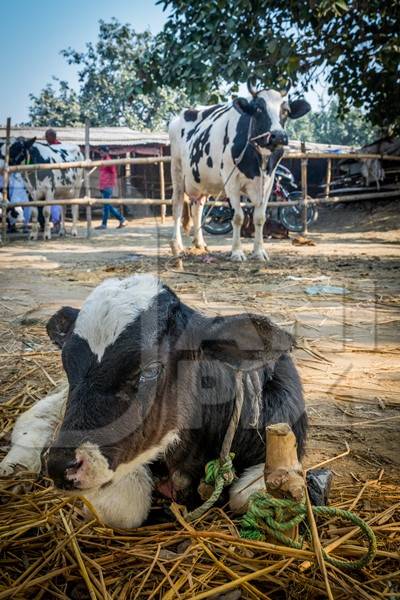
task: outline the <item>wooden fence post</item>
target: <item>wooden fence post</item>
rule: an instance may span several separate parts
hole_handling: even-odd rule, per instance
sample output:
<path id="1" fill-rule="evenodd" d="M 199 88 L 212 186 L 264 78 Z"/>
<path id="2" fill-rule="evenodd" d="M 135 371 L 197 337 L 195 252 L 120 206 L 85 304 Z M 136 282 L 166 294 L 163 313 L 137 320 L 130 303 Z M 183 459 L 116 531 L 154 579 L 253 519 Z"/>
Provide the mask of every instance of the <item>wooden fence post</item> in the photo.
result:
<path id="1" fill-rule="evenodd" d="M 90 161 L 90 120 L 86 117 L 85 124 L 85 159 Z M 86 207 L 87 233 L 87 238 L 90 239 L 92 232 L 92 208 L 90 202 Z M 91 197 L 90 182 L 90 173 L 88 169 L 84 169 L 84 178 L 85 198 L 89 199 Z"/>
<path id="2" fill-rule="evenodd" d="M 326 178 L 325 195 L 326 199 L 329 198 L 332 175 L 332 163 L 331 159 L 328 159 L 327 164 Z"/>
<path id="3" fill-rule="evenodd" d="M 5 143 L 4 162 L 3 179 L 2 202 L 2 243 L 5 244 L 7 243 L 7 209 L 9 200 L 8 196 L 9 174 L 9 161 L 10 147 L 11 125 L 11 118 L 8 116 L 6 124 L 6 138 Z"/>
<path id="4" fill-rule="evenodd" d="M 159 165 L 160 181 L 160 194 L 161 200 L 165 200 L 165 182 L 164 167 L 164 163 L 160 161 Z M 161 207 L 161 221 L 163 225 L 165 223 L 166 213 L 166 204 L 162 204 Z M 162 150 L 161 148 L 161 152 L 162 154 Z"/>
<path id="5" fill-rule="evenodd" d="M 301 175 L 302 197 L 302 209 L 303 231 L 302 229 L 304 235 L 307 235 L 308 231 L 307 216 L 307 207 L 308 203 L 307 201 L 308 197 L 307 178 L 307 172 L 308 158 L 301 158 Z"/>

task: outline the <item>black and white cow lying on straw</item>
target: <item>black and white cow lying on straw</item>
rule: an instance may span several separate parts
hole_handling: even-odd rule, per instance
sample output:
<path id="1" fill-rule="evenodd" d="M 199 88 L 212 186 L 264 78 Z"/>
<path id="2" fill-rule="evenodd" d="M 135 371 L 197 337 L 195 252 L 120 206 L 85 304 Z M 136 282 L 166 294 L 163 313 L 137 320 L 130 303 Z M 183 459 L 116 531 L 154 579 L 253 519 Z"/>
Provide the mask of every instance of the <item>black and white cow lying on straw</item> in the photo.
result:
<path id="1" fill-rule="evenodd" d="M 238 369 L 242 372 L 244 403 L 232 447 L 235 454 L 234 465 L 239 478 L 230 489 L 231 509 L 241 510 L 252 492 L 263 487 L 262 473 L 265 456 L 264 427 L 271 422 L 288 422 L 296 434 L 299 459 L 303 454 L 307 423 L 300 379 L 290 354 L 293 338 L 262 315 L 242 314 L 225 317 L 206 317 L 183 303 L 172 290 L 151 274 L 141 274 L 121 280 L 107 279 L 91 293 L 81 309 L 64 307 L 51 318 L 47 326 L 50 337 L 62 350 L 62 359 L 68 382 L 36 404 L 18 419 L 12 435 L 12 447 L 0 465 L 0 475 L 12 474 L 18 465 L 35 472 L 40 472 L 42 451 L 49 446 L 48 472 L 58 489 L 77 492 L 89 499 L 104 522 L 111 526 L 128 528 L 141 525 L 149 513 L 154 484 L 152 470 L 155 464 L 162 465 L 167 473 L 174 497 L 199 502 L 196 491 L 206 463 L 218 456 L 235 404 L 235 380 Z"/>

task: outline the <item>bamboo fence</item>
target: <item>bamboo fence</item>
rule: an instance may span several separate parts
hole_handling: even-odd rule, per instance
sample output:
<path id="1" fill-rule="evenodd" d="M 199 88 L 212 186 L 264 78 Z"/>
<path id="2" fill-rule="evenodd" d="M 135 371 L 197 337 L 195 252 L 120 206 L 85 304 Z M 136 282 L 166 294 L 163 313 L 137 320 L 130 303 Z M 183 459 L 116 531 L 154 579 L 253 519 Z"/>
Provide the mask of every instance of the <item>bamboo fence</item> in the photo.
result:
<path id="1" fill-rule="evenodd" d="M 0 170 L 3 174 L 2 215 L 2 240 L 3 244 L 7 242 L 7 226 L 6 213 L 9 205 L 8 194 L 8 186 L 9 174 L 17 172 L 22 172 L 57 170 L 64 170 L 72 168 L 80 168 L 84 170 L 84 185 L 85 197 L 67 200 L 16 202 L 12 206 L 26 207 L 51 205 L 68 206 L 86 206 L 87 237 L 91 238 L 92 226 L 92 206 L 108 204 L 115 205 L 138 205 L 161 206 L 161 220 L 165 221 L 166 207 L 172 205 L 172 200 L 166 200 L 164 165 L 171 162 L 171 156 L 159 156 L 139 158 L 122 158 L 106 160 L 89 160 L 90 138 L 90 124 L 87 119 L 85 126 L 85 160 L 72 162 L 19 165 L 9 165 L 9 156 L 11 119 L 7 118 L 7 123 L 4 166 Z M 302 143 L 302 151 L 285 153 L 283 158 L 297 159 L 301 161 L 301 185 L 302 199 L 297 201 L 280 201 L 272 203 L 274 207 L 294 206 L 302 205 L 303 233 L 307 234 L 307 204 L 317 205 L 332 204 L 372 199 L 386 199 L 400 196 L 400 186 L 388 191 L 345 195 L 341 196 L 329 196 L 332 173 L 332 160 L 352 159 L 359 160 L 371 160 L 376 159 L 383 160 L 400 161 L 400 156 L 394 156 L 387 154 L 371 154 L 359 152 L 350 152 L 339 154 L 324 152 L 307 151 Z M 117 198 L 107 199 L 91 198 L 88 171 L 106 165 L 150 165 L 159 163 L 160 191 L 161 198 L 157 199 L 143 198 Z M 327 159 L 325 196 L 320 198 L 311 198 L 308 194 L 308 163 L 310 159 Z M 224 205 L 224 202 L 212 201 L 204 204 L 215 206 Z"/>

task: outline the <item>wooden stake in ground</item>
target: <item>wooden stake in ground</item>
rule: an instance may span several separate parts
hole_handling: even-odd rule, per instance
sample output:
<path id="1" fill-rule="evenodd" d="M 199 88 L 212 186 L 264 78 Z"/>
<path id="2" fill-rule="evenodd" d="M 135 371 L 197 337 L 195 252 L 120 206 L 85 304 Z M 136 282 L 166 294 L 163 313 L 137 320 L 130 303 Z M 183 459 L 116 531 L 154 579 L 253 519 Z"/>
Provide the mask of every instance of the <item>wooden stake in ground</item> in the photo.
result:
<path id="1" fill-rule="evenodd" d="M 264 475 L 266 490 L 270 495 L 276 498 L 285 498 L 292 499 L 298 502 L 304 502 L 306 495 L 306 484 L 303 475 L 302 466 L 298 460 L 296 438 L 290 427 L 287 423 L 272 424 L 266 428 L 266 459 Z M 297 538 L 297 528 L 294 528 L 285 534 L 293 539 Z"/>

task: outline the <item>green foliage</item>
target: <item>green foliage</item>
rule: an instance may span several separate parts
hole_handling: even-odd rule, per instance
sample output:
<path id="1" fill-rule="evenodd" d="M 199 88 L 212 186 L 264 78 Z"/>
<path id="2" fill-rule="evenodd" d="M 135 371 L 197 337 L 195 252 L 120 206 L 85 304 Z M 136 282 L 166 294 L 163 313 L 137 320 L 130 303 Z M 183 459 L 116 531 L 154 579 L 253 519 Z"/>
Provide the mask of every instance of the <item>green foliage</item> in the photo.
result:
<path id="1" fill-rule="evenodd" d="M 58 126 L 67 125 L 72 126 L 80 124 L 89 116 L 92 126 L 126 126 L 140 130 L 153 130 L 164 129 L 171 116 L 190 103 L 188 97 L 177 87 L 172 89 L 162 85 L 153 88 L 150 93 L 143 93 L 142 82 L 143 78 L 142 63 L 150 60 L 150 55 L 154 45 L 154 40 L 150 32 L 136 33 L 129 25 L 120 23 L 114 19 L 107 23 L 100 20 L 98 40 L 95 44 L 88 43 L 84 52 L 78 52 L 71 48 L 61 51 L 68 63 L 78 68 L 80 88 L 76 94 L 65 82 L 59 82 L 59 90 L 49 83 L 37 96 L 31 95 L 30 119 L 32 125 Z"/>
<path id="2" fill-rule="evenodd" d="M 328 92 L 338 97 L 340 117 L 352 108 L 362 108 L 373 125 L 388 129 L 400 129 L 399 103 L 400 3 L 376 0 L 251 0 L 161 0 L 157 2 L 168 10 L 166 26 L 158 37 L 145 73 L 147 89 L 151 89 L 162 78 L 168 86 L 184 86 L 190 96 L 215 92 L 229 81 L 231 93 L 253 73 L 267 86 L 280 88 L 290 76 L 303 90 L 310 89 L 323 73 L 328 85 Z"/>
<path id="3" fill-rule="evenodd" d="M 49 83 L 41 91 L 38 96 L 30 95 L 31 103 L 29 113 L 31 126 L 50 126 L 54 127 L 77 126 L 82 124 L 81 108 L 78 97 L 75 91 L 70 88 L 67 82 L 54 79 L 55 84 Z M 58 90 L 54 85 L 58 85 Z"/>
<path id="4" fill-rule="evenodd" d="M 375 139 L 379 136 L 379 132 L 365 117 L 360 109 L 354 108 L 349 111 L 340 119 L 338 117 L 338 104 L 335 100 L 330 103 L 328 107 L 317 112 L 311 112 L 301 119 L 291 121 L 289 120 L 287 128 L 288 134 L 290 139 L 294 139 L 320 143 L 357 146 L 361 146 Z"/>

